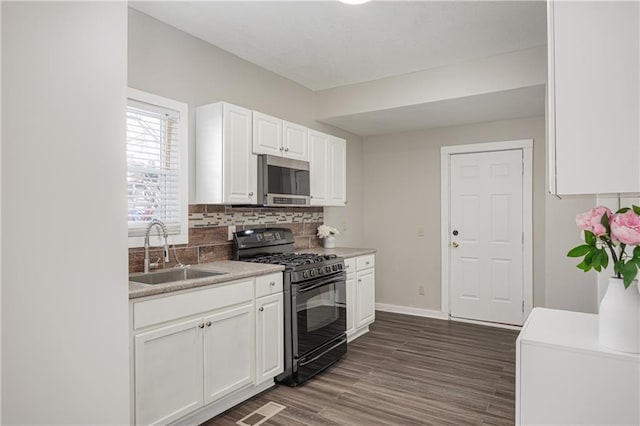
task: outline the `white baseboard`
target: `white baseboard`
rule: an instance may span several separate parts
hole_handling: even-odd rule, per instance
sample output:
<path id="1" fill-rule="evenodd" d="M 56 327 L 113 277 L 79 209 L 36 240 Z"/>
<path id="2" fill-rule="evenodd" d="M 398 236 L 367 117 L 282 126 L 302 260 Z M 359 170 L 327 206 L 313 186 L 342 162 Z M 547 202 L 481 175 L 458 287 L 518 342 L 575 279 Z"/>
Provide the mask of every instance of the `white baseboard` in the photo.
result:
<path id="1" fill-rule="evenodd" d="M 388 304 L 376 303 L 375 305 L 375 309 L 380 311 L 396 313 L 404 314 L 423 317 L 447 320 L 449 319 L 449 315 L 440 311 L 431 310 L 427 309 Z"/>
<path id="2" fill-rule="evenodd" d="M 521 330 L 522 326 L 503 324 L 491 322 L 481 321 L 461 318 L 451 317 L 449 318 L 454 321 L 473 324 L 480 325 L 489 326 L 497 328 L 500 328 L 512 330 Z"/>

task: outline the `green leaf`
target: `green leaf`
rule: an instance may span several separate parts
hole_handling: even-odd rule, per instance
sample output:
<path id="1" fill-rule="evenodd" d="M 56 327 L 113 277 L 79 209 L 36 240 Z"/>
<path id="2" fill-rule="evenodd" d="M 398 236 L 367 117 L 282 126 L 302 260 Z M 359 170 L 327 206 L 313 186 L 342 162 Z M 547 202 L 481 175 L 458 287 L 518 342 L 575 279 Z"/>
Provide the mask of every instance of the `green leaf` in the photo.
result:
<path id="1" fill-rule="evenodd" d="M 602 268 L 605 269 L 608 267 L 609 262 L 609 258 L 607 253 L 605 249 L 601 249 L 603 253 L 603 256 L 601 264 Z"/>
<path id="2" fill-rule="evenodd" d="M 640 259 L 640 246 L 636 246 L 634 249 L 633 254 L 633 258 L 636 259 Z"/>
<path id="3" fill-rule="evenodd" d="M 633 262 L 626 262 L 622 267 L 621 271 L 625 288 L 628 288 L 631 283 L 635 278 L 637 274 L 638 270 L 637 265 Z"/>
<path id="4" fill-rule="evenodd" d="M 581 245 L 574 248 L 570 250 L 567 254 L 568 257 L 580 257 L 585 255 L 591 250 L 591 246 L 584 244 L 586 245 Z"/>
<path id="5" fill-rule="evenodd" d="M 593 232 L 586 230 L 584 231 L 585 237 L 585 243 L 591 246 L 595 246 L 596 242 L 596 238 Z"/>
<path id="6" fill-rule="evenodd" d="M 596 250 L 594 255 L 593 256 L 592 261 L 592 265 L 594 269 L 599 270 L 601 263 L 602 254 L 601 250 Z"/>
<path id="7" fill-rule="evenodd" d="M 627 207 L 624 208 L 622 208 L 617 211 L 616 214 L 620 214 L 625 213 L 631 209 Z"/>
<path id="8" fill-rule="evenodd" d="M 633 211 L 638 215 L 640 215 L 640 207 L 635 205 L 632 205 Z"/>
<path id="9" fill-rule="evenodd" d="M 592 267 L 591 268 L 591 264 L 588 264 L 584 261 L 577 265 L 577 269 L 578 268 L 584 271 L 584 272 L 588 272 Z"/>

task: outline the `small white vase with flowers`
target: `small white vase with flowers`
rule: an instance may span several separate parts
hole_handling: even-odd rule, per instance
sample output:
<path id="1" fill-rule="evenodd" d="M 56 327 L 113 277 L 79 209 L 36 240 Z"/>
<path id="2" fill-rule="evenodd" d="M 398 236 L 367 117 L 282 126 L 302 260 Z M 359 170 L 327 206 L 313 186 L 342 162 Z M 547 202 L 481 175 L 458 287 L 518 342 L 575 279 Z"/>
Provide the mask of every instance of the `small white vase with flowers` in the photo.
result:
<path id="1" fill-rule="evenodd" d="M 640 264 L 640 207 L 634 205 L 630 208 L 625 207 L 613 214 L 607 207 L 599 206 L 577 216 L 576 223 L 584 233 L 584 243 L 567 252 L 569 257 L 584 257 L 577 267 L 588 273 L 591 269 L 601 272 L 607 268 L 611 257 L 614 275 L 610 278 L 608 287 L 599 307 L 599 341 L 601 345 L 619 351 L 633 353 L 640 353 L 640 295 L 636 278 Z"/>
<path id="2" fill-rule="evenodd" d="M 323 240 L 323 246 L 326 248 L 335 248 L 335 235 L 339 235 L 339 232 L 337 228 L 333 227 L 323 224 L 317 228 L 317 236 Z"/>

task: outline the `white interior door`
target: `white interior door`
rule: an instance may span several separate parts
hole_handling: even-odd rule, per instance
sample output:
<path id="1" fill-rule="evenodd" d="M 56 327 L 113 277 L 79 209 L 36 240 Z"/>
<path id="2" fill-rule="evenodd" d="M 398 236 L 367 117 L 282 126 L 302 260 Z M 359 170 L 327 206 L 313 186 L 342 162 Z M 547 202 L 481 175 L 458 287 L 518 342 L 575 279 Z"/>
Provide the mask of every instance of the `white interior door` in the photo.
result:
<path id="1" fill-rule="evenodd" d="M 508 324 L 523 325 L 523 250 L 524 246 L 523 221 L 523 150 L 514 150 L 459 154 L 451 155 L 450 166 L 450 285 L 450 312 L 453 317 Z"/>

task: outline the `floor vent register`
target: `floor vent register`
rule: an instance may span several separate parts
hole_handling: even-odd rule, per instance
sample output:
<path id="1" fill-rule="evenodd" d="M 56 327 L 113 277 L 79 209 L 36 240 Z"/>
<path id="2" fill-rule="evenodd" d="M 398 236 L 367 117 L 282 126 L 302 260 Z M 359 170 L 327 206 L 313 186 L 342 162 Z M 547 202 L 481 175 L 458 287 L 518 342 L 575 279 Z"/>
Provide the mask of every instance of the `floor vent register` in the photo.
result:
<path id="1" fill-rule="evenodd" d="M 256 410 L 242 419 L 235 423 L 241 426 L 256 426 L 260 425 L 287 407 L 273 402 L 269 402 L 260 408 Z"/>

